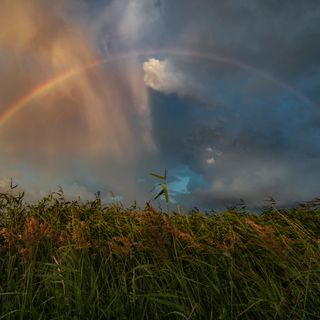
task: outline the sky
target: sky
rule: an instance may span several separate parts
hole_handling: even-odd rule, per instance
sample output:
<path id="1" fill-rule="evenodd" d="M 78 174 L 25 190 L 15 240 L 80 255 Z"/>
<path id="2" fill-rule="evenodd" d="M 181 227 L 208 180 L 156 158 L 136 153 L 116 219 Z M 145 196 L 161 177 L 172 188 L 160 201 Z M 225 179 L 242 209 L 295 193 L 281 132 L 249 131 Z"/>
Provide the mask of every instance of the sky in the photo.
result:
<path id="1" fill-rule="evenodd" d="M 242 199 L 250 206 L 261 206 L 272 196 L 280 206 L 289 206 L 318 197 L 320 193 L 320 2 L 316 0 L 240 0 L 56 0 L 1 0 L 0 8 L 0 192 L 8 190 L 12 178 L 26 194 L 26 199 L 34 201 L 62 187 L 67 198 L 89 200 L 99 191 L 104 201 L 118 200 L 129 206 L 135 201 L 142 205 L 153 197 L 150 190 L 157 181 L 148 174 L 152 172 L 161 174 L 167 169 L 171 206 L 194 207 L 209 209 L 221 208 L 237 203 Z"/>

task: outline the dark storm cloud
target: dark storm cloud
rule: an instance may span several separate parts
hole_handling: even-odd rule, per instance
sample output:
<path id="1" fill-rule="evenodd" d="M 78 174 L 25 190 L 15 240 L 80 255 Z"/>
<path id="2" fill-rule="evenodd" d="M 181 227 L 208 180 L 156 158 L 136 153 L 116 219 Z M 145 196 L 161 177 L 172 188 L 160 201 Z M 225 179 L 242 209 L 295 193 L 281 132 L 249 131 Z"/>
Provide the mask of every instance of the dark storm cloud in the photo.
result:
<path id="1" fill-rule="evenodd" d="M 173 4 L 166 2 L 166 23 L 170 27 L 173 41 L 181 45 L 192 46 L 199 50 L 220 52 L 232 56 L 261 68 L 274 72 L 288 80 L 294 80 L 293 76 L 301 77 L 301 72 L 311 71 L 319 66 L 318 61 L 320 50 L 320 33 L 319 28 L 320 10 L 318 1 L 263 1 L 247 0 L 241 1 L 228 0 L 224 1 L 177 1 Z"/>
<path id="2" fill-rule="evenodd" d="M 152 104 L 155 138 L 163 153 L 167 153 L 173 167 L 179 162 L 190 169 L 189 193 L 176 196 L 178 202 L 209 207 L 233 203 L 242 198 L 252 204 L 260 203 L 269 196 L 275 196 L 282 205 L 309 199 L 319 194 L 318 185 L 320 174 L 318 163 L 320 156 L 319 95 L 320 55 L 320 4 L 316 1 L 240 1 L 177 1 L 172 5 L 163 0 L 164 16 L 171 35 L 167 41 L 170 46 L 174 42 L 182 47 L 199 52 L 218 53 L 252 66 L 271 76 L 275 81 L 264 78 L 247 70 L 217 62 L 199 61 L 182 62 L 179 58 L 171 57 L 172 74 L 178 73 L 183 76 L 184 90 L 175 84 L 176 95 L 167 88 L 156 90 L 164 93 L 152 94 Z M 212 156 L 206 152 L 208 148 L 212 149 Z M 205 83 L 204 87 L 199 87 L 198 83 Z M 199 180 L 206 182 L 200 185 Z"/>
<path id="3" fill-rule="evenodd" d="M 3 29 L 0 33 L 1 109 L 38 84 L 69 66 L 116 55 L 121 52 L 170 49 L 167 54 L 151 55 L 119 61 L 78 76 L 76 81 L 58 87 L 42 99 L 35 100 L 27 113 L 19 113 L 4 131 L 0 144 L 6 155 L 0 162 L 2 172 L 17 173 L 22 184 L 28 188 L 29 193 L 37 196 L 49 188 L 62 185 L 70 195 L 80 194 L 88 198 L 100 189 L 106 197 L 110 190 L 130 204 L 134 200 L 143 201 L 150 198 L 149 190 L 154 181 L 148 178 L 148 172 L 168 168 L 171 183 L 176 185 L 174 200 L 186 206 L 214 207 L 237 202 L 241 197 L 253 205 L 272 195 L 284 205 L 318 195 L 320 148 L 320 60 L 320 1 L 285 0 L 281 1 L 233 0 L 101 0 L 59 1 L 57 5 L 46 0 L 29 2 L 18 0 L 0 4 Z M 217 54 L 227 59 L 204 59 L 198 54 Z M 187 57 L 176 54 L 174 49 L 195 55 Z M 0 180 L 0 188 L 10 180 L 6 177 Z"/>

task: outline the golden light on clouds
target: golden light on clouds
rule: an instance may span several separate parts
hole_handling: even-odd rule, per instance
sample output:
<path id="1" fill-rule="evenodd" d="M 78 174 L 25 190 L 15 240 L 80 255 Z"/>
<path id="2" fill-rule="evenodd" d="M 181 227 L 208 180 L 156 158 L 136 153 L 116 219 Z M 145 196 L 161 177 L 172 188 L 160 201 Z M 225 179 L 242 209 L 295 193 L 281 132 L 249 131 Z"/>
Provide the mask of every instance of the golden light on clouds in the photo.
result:
<path id="1" fill-rule="evenodd" d="M 124 62 L 119 61 L 103 67 L 86 67 L 99 59 L 95 47 L 89 39 L 90 29 L 86 29 L 78 21 L 77 13 L 70 14 L 71 8 L 67 1 L 58 1 L 58 5 L 51 6 L 41 0 L 29 1 L 18 0 L 0 2 L 0 20 L 4 30 L 0 35 L 0 45 L 7 54 L 6 67 L 0 76 L 1 114 L 9 119 L 1 129 L 1 145 L 9 152 L 23 153 L 24 150 L 32 148 L 43 155 L 51 155 L 56 152 L 87 152 L 98 156 L 102 154 L 112 158 L 134 157 L 138 153 L 152 145 L 147 93 L 143 81 L 142 70 L 136 59 L 132 58 Z M 135 124 L 130 119 L 130 114 L 135 116 Z M 14 117 L 5 116 L 11 112 Z"/>

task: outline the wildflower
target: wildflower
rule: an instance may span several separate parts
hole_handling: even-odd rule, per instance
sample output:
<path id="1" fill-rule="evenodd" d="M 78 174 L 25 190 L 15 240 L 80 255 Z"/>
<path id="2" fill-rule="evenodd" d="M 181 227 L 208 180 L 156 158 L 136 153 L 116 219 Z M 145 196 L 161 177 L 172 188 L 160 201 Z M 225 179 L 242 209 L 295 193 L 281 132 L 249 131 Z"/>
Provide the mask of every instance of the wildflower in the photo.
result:
<path id="1" fill-rule="evenodd" d="M 24 229 L 22 235 L 22 240 L 29 245 L 31 245 L 38 241 L 39 239 L 40 234 L 39 231 L 39 227 L 38 220 L 34 217 L 30 217 L 32 218 L 27 219 L 24 225 Z"/>
<path id="2" fill-rule="evenodd" d="M 7 242 L 9 241 L 10 232 L 8 228 L 2 228 L 0 231 L 0 237 L 1 235 L 4 239 L 6 243 Z"/>

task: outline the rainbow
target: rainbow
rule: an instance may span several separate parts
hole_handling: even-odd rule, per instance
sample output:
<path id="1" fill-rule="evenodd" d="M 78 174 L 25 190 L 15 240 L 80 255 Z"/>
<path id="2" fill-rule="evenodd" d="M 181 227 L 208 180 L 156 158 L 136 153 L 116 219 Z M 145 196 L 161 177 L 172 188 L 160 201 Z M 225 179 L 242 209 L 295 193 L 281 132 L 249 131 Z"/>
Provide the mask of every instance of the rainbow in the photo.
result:
<path id="1" fill-rule="evenodd" d="M 113 55 L 106 58 L 94 60 L 85 65 L 73 68 L 55 76 L 35 87 L 11 105 L 6 108 L 4 112 L 0 115 L 0 128 L 20 111 L 27 106 L 34 100 L 48 92 L 57 85 L 74 77 L 90 69 L 109 63 L 131 58 L 137 58 L 142 56 L 146 56 L 169 55 L 181 57 L 198 59 L 227 64 L 256 74 L 262 78 L 273 83 L 278 86 L 288 91 L 295 96 L 308 105 L 315 106 L 313 102 L 301 92 L 289 84 L 277 78 L 273 75 L 257 68 L 235 59 L 217 54 L 202 52 L 195 52 L 178 49 L 157 49 L 151 50 L 134 51 Z"/>
<path id="2" fill-rule="evenodd" d="M 42 95 L 49 91 L 57 85 L 77 75 L 94 66 L 93 64 L 88 64 L 88 65 L 68 70 L 42 83 L 31 90 L 27 94 L 23 96 L 19 99 L 12 105 L 6 108 L 6 111 L 0 115 L 0 127 L 10 120 L 17 113 L 31 102 Z"/>

